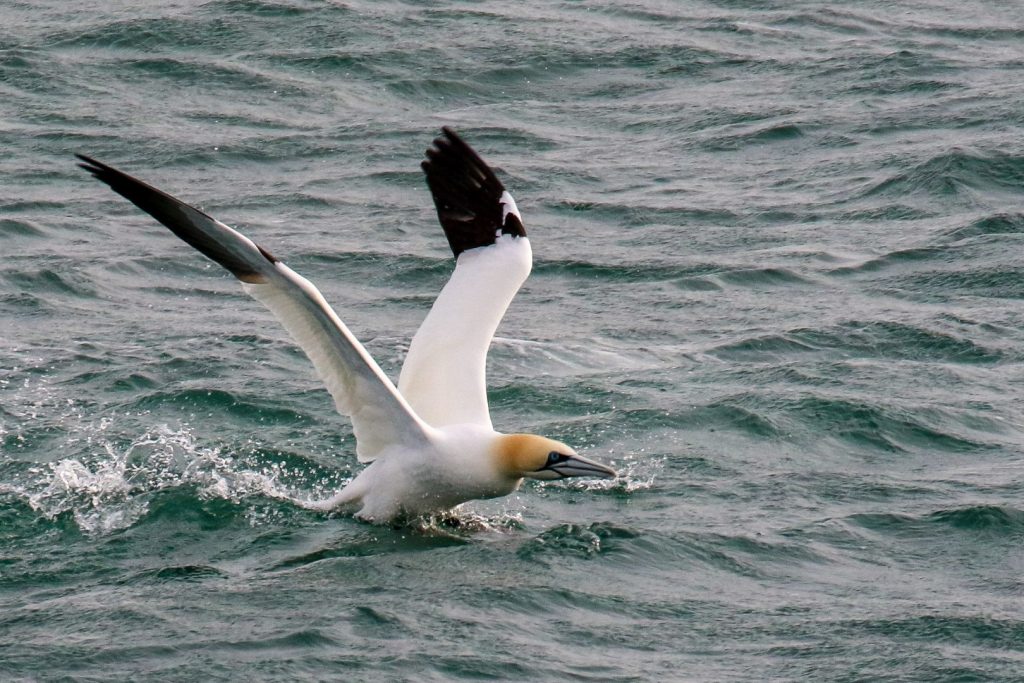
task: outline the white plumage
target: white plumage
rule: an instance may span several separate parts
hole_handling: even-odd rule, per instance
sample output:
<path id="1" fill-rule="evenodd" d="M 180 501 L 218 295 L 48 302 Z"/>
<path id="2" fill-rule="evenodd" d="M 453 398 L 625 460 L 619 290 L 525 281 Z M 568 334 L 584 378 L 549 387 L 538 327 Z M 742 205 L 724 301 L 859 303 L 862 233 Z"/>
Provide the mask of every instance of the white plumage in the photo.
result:
<path id="1" fill-rule="evenodd" d="M 487 403 L 485 372 L 487 350 L 500 320 L 532 267 L 531 247 L 514 200 L 479 156 L 447 127 L 423 164 L 441 223 L 456 257 L 456 268 L 412 341 L 397 389 L 328 304 L 314 285 L 246 237 L 195 208 L 116 169 L 79 154 L 81 166 L 169 228 L 182 239 L 235 274 L 248 294 L 270 309 L 311 360 L 335 402 L 338 411 L 352 420 L 358 459 L 369 465 L 337 495 L 314 506 L 326 509 L 349 509 L 365 520 L 381 522 L 451 509 L 468 500 L 506 495 L 517 488 L 524 477 L 554 479 L 575 476 L 615 477 L 613 470 L 582 457 L 563 443 L 535 435 L 504 435 L 493 430 Z"/>
<path id="2" fill-rule="evenodd" d="M 417 414 L 430 424 L 437 427 L 470 422 L 491 428 L 486 391 L 485 367 L 487 351 L 496 330 L 508 306 L 531 270 L 532 252 L 528 238 L 502 235 L 491 246 L 475 248 L 462 253 L 449 280 L 434 303 L 430 312 L 413 338 L 400 375 L 399 389 Z"/>

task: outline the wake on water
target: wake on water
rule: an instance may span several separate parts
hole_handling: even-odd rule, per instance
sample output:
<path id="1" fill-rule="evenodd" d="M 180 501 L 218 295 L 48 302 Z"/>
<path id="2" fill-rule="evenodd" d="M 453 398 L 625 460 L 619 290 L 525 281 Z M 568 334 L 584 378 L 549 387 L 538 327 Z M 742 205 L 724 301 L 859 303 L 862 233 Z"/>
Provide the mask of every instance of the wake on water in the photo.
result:
<path id="1" fill-rule="evenodd" d="M 22 500 L 38 514 L 51 521 L 67 514 L 86 535 L 110 534 L 138 523 L 149 511 L 153 500 L 162 494 L 183 492 L 198 501 L 221 500 L 245 507 L 250 524 L 256 527 L 267 521 L 267 501 L 276 501 L 311 511 L 320 511 L 316 504 L 340 490 L 350 478 L 347 472 L 322 467 L 315 463 L 289 465 L 275 460 L 255 441 L 232 455 L 230 447 L 199 444 L 192 428 L 186 424 L 173 428 L 167 424 L 155 425 L 125 444 L 110 433 L 114 418 L 105 418 L 82 426 L 82 432 L 69 440 L 85 440 L 95 454 L 68 458 L 26 468 L 14 481 L 0 486 L 0 492 Z M 655 467 L 652 461 L 627 460 L 618 481 L 570 482 L 571 489 L 628 492 L 653 485 Z M 518 500 L 481 515 L 463 506 L 455 515 L 458 528 L 466 531 L 509 527 L 522 513 Z M 439 516 L 426 519 L 410 520 L 410 525 L 425 531 L 451 523 L 453 516 Z M 538 483 L 536 489 L 544 489 L 551 484 Z"/>

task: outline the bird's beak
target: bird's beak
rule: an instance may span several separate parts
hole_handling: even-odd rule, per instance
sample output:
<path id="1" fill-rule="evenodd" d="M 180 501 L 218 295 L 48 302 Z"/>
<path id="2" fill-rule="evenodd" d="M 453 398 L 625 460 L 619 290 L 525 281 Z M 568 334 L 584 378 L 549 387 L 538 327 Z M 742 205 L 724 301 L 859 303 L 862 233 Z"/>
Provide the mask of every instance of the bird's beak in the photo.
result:
<path id="1" fill-rule="evenodd" d="M 614 470 L 604 465 L 578 455 L 561 456 L 558 461 L 544 467 L 534 473 L 534 478 L 543 479 L 558 479 L 574 477 L 617 478 L 617 474 Z"/>

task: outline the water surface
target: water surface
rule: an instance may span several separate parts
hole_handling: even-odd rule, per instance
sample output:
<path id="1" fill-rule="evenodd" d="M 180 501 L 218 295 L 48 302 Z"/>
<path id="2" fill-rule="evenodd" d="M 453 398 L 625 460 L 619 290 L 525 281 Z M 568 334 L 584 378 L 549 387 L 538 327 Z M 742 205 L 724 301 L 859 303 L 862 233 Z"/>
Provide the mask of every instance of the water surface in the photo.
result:
<path id="1" fill-rule="evenodd" d="M 0 7 L 0 428 L 0 678 L 7 680 L 956 680 L 1024 679 L 1024 212 L 1024 113 L 1020 106 L 1023 24 L 1013 3 L 627 2 L 339 2 L 238 0 L 93 3 L 13 0 Z M 434 522 L 394 530 L 304 510 L 300 502 L 330 495 L 357 472 L 351 429 L 277 323 L 224 273 L 73 165 L 74 151 L 120 166 L 238 226 L 315 283 L 393 378 L 410 338 L 453 266 L 417 164 L 442 124 L 456 128 L 494 165 L 516 197 L 534 246 L 535 270 L 501 326 L 488 365 L 495 427 L 548 434 L 620 469 L 619 482 L 530 483 L 510 498 L 467 505 L 457 529 Z"/>

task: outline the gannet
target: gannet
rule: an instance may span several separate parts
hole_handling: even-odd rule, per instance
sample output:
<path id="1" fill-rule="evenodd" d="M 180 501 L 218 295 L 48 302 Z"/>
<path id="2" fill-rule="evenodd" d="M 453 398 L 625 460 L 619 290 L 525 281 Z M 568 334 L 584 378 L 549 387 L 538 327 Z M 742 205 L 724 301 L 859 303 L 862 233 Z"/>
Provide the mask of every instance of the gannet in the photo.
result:
<path id="1" fill-rule="evenodd" d="M 443 229 L 456 260 L 455 269 L 412 340 L 396 387 L 313 285 L 257 243 L 200 210 L 110 166 L 80 154 L 80 166 L 171 230 L 174 234 L 233 274 L 247 293 L 271 310 L 312 362 L 342 415 L 351 418 L 358 461 L 369 464 L 334 497 L 309 504 L 319 509 L 347 511 L 368 522 L 385 523 L 452 510 L 466 501 L 504 496 L 518 489 L 524 478 L 550 480 L 577 477 L 615 478 L 615 470 L 581 456 L 564 443 L 537 435 L 498 433 L 492 426 L 486 394 L 485 367 L 487 349 L 510 302 L 532 269 L 532 252 L 517 204 L 490 168 L 467 143 L 446 126 L 421 163 Z"/>

